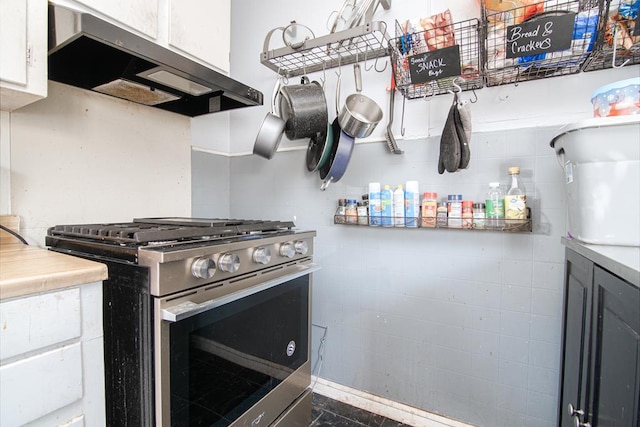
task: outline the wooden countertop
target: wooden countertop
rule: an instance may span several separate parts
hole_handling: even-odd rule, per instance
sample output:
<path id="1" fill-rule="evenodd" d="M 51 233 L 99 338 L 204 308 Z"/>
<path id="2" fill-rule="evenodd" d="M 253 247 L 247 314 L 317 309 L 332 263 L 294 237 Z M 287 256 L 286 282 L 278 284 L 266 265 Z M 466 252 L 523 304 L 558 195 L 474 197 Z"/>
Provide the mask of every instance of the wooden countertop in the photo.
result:
<path id="1" fill-rule="evenodd" d="M 16 297 L 88 283 L 105 280 L 108 276 L 107 266 L 103 264 L 68 255 L 50 251 L 34 246 L 24 245 L 14 238 L 8 239 L 9 234 L 3 231 L 4 235 L 0 241 L 0 300 Z M 13 226 L 9 228 L 16 230 Z"/>

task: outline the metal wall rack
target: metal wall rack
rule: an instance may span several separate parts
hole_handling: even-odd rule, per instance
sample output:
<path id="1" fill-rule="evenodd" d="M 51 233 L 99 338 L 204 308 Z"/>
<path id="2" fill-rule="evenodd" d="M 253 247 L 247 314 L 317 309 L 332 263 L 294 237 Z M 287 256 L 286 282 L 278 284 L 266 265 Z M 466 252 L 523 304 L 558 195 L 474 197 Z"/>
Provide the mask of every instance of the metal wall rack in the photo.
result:
<path id="1" fill-rule="evenodd" d="M 287 46 L 271 50 L 267 46 L 269 40 L 265 40 L 265 49 L 261 54 L 261 63 L 275 72 L 287 77 L 293 77 L 305 74 L 324 70 L 361 61 L 367 61 L 389 55 L 389 42 L 390 38 L 387 32 L 387 24 L 383 21 L 374 21 L 363 25 L 307 40 L 302 48 L 296 49 Z"/>
<path id="2" fill-rule="evenodd" d="M 560 16 L 572 12 L 577 14 L 573 30 L 574 36 L 569 49 L 544 54 L 512 58 L 506 58 L 507 41 L 506 27 L 514 24 L 514 17 L 526 17 L 530 6 L 511 9 L 500 12 L 494 12 L 487 10 L 484 6 L 484 0 L 481 9 L 483 22 L 486 27 L 485 44 L 486 59 L 483 67 L 486 79 L 486 86 L 495 86 L 550 77 L 573 74 L 580 72 L 594 46 L 596 28 L 603 0 L 547 0 L 538 4 L 543 7 L 543 12 L 532 16 L 531 21 L 543 16 Z M 574 35 L 584 33 L 586 38 L 578 38 Z"/>
<path id="3" fill-rule="evenodd" d="M 392 42 L 392 62 L 395 68 L 396 87 L 407 99 L 424 98 L 447 93 L 454 90 L 454 81 L 463 91 L 483 88 L 481 45 L 480 40 L 482 34 L 479 19 L 471 19 L 466 21 L 456 22 L 448 26 L 438 27 L 434 30 L 414 32 L 410 34 L 405 34 L 401 24 L 396 20 L 396 37 Z M 418 84 L 413 83 L 407 63 L 408 57 L 419 53 L 402 47 L 410 40 L 409 44 L 413 46 L 420 45 L 426 46 L 425 41 L 429 33 L 435 33 L 438 29 L 453 33 L 455 42 L 459 47 L 462 74 L 458 77 L 453 77 L 435 80 L 426 83 Z"/>
<path id="4" fill-rule="evenodd" d="M 606 0 L 600 12 L 597 41 L 591 54 L 583 66 L 583 71 L 592 71 L 640 64 L 640 36 L 634 34 L 640 24 L 640 16 L 632 17 L 630 13 L 629 0 Z M 627 9 L 623 10 L 626 5 Z"/>

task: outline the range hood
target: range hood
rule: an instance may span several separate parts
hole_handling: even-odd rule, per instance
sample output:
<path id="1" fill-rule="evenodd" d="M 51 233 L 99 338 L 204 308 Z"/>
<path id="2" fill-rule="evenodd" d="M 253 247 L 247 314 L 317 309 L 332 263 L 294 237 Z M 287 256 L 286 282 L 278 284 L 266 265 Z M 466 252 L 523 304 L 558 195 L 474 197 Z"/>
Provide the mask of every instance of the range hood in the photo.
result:
<path id="1" fill-rule="evenodd" d="M 232 109 L 263 104 L 263 93 L 168 49 L 87 13 L 83 13 L 57 5 L 49 4 L 49 33 L 48 76 L 50 80 L 110 95 L 192 117 Z"/>

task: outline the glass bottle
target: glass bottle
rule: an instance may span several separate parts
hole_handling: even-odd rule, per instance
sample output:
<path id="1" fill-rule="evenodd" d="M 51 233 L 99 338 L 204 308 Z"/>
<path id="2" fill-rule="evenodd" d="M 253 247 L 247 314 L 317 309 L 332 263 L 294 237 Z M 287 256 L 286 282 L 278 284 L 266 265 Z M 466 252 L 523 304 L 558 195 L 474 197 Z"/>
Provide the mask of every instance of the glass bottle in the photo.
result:
<path id="1" fill-rule="evenodd" d="M 511 176 L 511 185 L 505 198 L 505 218 L 508 224 L 511 223 L 521 223 L 527 220 L 526 199 L 525 188 L 519 178 L 520 174 L 520 167 L 511 167 L 507 170 Z"/>

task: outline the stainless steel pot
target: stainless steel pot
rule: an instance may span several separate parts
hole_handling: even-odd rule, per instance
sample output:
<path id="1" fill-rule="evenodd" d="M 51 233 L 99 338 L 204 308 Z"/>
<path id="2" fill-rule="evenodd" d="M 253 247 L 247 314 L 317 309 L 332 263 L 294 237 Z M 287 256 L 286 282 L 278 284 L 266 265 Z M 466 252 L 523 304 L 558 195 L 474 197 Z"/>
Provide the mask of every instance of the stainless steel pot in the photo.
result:
<path id="1" fill-rule="evenodd" d="M 383 111 L 374 100 L 362 94 L 360 89 L 362 88 L 360 67 L 357 62 L 354 66 L 354 70 L 356 85 L 356 93 L 349 95 L 346 99 L 338 118 L 342 131 L 354 138 L 363 138 L 370 135 L 383 117 Z"/>
<path id="2" fill-rule="evenodd" d="M 259 131 L 254 144 L 253 153 L 267 159 L 271 159 L 277 150 L 283 135 L 285 128 L 285 121 L 276 114 L 276 101 L 281 89 L 281 78 L 279 75 L 272 94 L 271 111 L 265 117 Z"/>
<path id="3" fill-rule="evenodd" d="M 291 140 L 316 137 L 326 138 L 328 118 L 327 105 L 324 90 L 319 82 L 315 81 L 310 82 L 306 76 L 303 76 L 301 84 L 284 86 L 281 90 L 280 107 L 281 117 L 286 121 L 285 132 L 286 136 Z"/>

